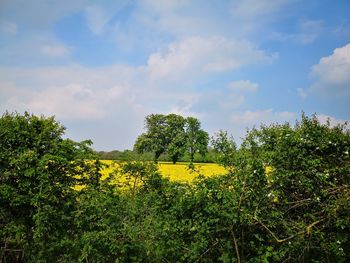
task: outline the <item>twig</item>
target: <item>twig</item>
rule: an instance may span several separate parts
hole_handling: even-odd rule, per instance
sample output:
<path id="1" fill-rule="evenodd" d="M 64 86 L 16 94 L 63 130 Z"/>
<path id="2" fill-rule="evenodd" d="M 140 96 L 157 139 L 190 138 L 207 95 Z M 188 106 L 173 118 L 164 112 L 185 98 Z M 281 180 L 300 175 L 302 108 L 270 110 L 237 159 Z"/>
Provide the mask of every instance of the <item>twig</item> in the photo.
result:
<path id="1" fill-rule="evenodd" d="M 306 232 L 309 233 L 312 227 L 319 223 L 323 221 L 323 219 L 316 221 L 309 225 L 303 230 L 298 231 L 297 233 L 293 235 L 283 239 L 279 239 L 267 226 L 260 221 L 256 219 L 273 237 L 276 241 L 278 243 L 282 243 L 288 241 L 292 239 L 298 235 L 300 235 Z"/>
<path id="2" fill-rule="evenodd" d="M 204 255 L 208 252 L 215 246 L 220 242 L 218 241 L 216 242 L 210 247 L 199 256 L 199 258 L 194 262 L 199 262 L 199 261 L 202 257 Z"/>

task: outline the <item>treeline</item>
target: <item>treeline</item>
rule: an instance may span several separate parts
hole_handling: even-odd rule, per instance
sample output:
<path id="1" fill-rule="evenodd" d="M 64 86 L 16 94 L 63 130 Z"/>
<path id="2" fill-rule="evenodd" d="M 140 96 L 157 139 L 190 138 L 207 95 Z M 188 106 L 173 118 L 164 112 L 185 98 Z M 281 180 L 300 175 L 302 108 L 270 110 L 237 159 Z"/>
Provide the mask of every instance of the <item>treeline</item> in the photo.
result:
<path id="1" fill-rule="evenodd" d="M 220 151 L 220 162 L 228 168 L 228 174 L 210 178 L 199 177 L 192 185 L 171 182 L 160 175 L 153 162 L 122 162 L 121 167 L 102 181 L 100 171 L 102 165 L 93 151 L 89 147 L 89 141 L 79 143 L 63 138 L 64 128 L 52 118 L 39 117 L 28 114 L 23 115 L 6 113 L 0 118 L 0 262 L 350 262 L 350 156 L 350 132 L 343 126 L 332 127 L 320 124 L 315 116 L 311 117 L 302 116 L 302 120 L 292 127 L 288 124 L 265 126 L 248 132 L 239 149 L 235 149 L 224 132 L 215 144 Z M 130 179 L 121 185 L 115 184 L 115 178 L 125 173 Z"/>
<path id="2" fill-rule="evenodd" d="M 96 152 L 101 159 L 116 160 L 142 160 L 158 162 L 159 161 L 167 161 L 175 163 L 179 161 L 182 162 L 189 162 L 192 166 L 194 162 L 205 163 L 212 163 L 220 161 L 223 149 L 222 148 L 223 143 L 235 150 L 236 146 L 232 138 L 228 137 L 227 132 L 220 131 L 210 138 L 208 133 L 201 128 L 201 124 L 199 120 L 193 117 L 189 117 L 185 118 L 180 115 L 172 114 L 167 115 L 159 114 L 152 114 L 145 117 L 145 132 L 140 135 L 136 140 L 133 150 L 102 152 Z"/>
<path id="3" fill-rule="evenodd" d="M 111 151 L 97 151 L 96 153 L 101 160 L 117 160 L 124 161 L 137 160 L 150 161 L 154 161 L 154 153 L 151 152 L 139 153 L 133 150 L 126 150 L 122 151 L 116 150 Z M 194 154 L 194 163 L 215 163 L 219 157 L 217 152 L 212 148 L 208 147 L 207 151 L 204 156 L 198 153 Z M 156 161 L 165 162 L 171 162 L 173 161 L 169 155 L 163 152 Z M 190 157 L 188 154 L 184 154 L 182 157 L 177 160 L 177 162 L 190 162 Z"/>

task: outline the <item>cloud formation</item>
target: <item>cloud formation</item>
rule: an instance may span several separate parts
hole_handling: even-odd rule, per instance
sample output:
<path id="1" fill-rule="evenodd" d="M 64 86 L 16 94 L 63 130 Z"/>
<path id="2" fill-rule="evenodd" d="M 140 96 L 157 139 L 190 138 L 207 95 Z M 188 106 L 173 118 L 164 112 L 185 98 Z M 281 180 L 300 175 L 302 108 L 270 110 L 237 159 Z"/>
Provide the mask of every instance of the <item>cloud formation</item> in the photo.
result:
<path id="1" fill-rule="evenodd" d="M 181 41 L 170 44 L 164 49 L 150 55 L 147 65 L 150 71 L 151 79 L 159 79 L 168 78 L 172 80 L 184 77 L 186 75 L 198 75 L 207 73 L 234 70 L 247 65 L 263 62 L 272 62 L 276 56 L 275 53 L 271 55 L 257 48 L 251 43 L 247 41 L 239 41 L 216 36 L 207 38 L 203 37 L 192 37 L 186 38 Z"/>
<path id="2" fill-rule="evenodd" d="M 334 50 L 332 55 L 325 57 L 321 58 L 318 64 L 317 64 L 312 67 L 311 74 L 315 81 L 312 85 L 310 90 L 318 95 L 322 96 L 339 97 L 343 96 L 350 97 L 350 43 L 342 47 L 338 48 Z"/>
<path id="3" fill-rule="evenodd" d="M 236 92 L 256 92 L 258 88 L 258 84 L 256 83 L 251 82 L 250 80 L 240 80 L 238 81 L 233 81 L 228 84 L 229 89 Z"/>
<path id="4" fill-rule="evenodd" d="M 16 35 L 18 30 L 18 28 L 17 24 L 12 22 L 6 21 L 2 21 L 0 24 L 0 30 L 4 33 L 12 35 Z"/>
<path id="5" fill-rule="evenodd" d="M 265 124 L 278 123 L 287 121 L 292 122 L 297 119 L 297 114 L 293 112 L 284 111 L 284 112 L 273 111 L 273 109 L 268 109 L 264 110 L 250 111 L 250 110 L 233 114 L 230 120 L 234 123 L 247 125 L 247 127 L 251 127 L 253 125 L 259 125 L 263 123 Z"/>
<path id="6" fill-rule="evenodd" d="M 49 44 L 42 46 L 42 52 L 46 55 L 54 57 L 63 57 L 67 56 L 69 52 L 67 47 L 65 45 L 57 43 L 58 44 Z"/>
<path id="7" fill-rule="evenodd" d="M 144 116 L 151 113 L 174 113 L 197 116 L 209 132 L 225 129 L 239 136 L 245 128 L 263 122 L 294 120 L 297 112 L 304 109 L 343 119 L 347 118 L 345 106 L 338 104 L 323 110 L 330 97 L 349 98 L 349 45 L 341 46 L 348 42 L 348 32 L 349 19 L 343 15 L 332 15 L 326 12 L 316 15 L 313 10 L 326 10 L 321 1 L 303 2 L 299 0 L 231 0 L 227 1 L 173 0 L 108 1 L 76 0 L 65 3 L 57 0 L 24 1 L 20 0 L 1 0 L 0 8 L 0 111 L 29 111 L 39 114 L 55 115 L 73 131 L 76 137 L 84 139 L 81 134 L 96 141 L 99 149 L 131 148 L 134 139 L 141 131 Z M 309 80 L 310 65 L 325 54 L 325 49 L 330 51 L 337 47 L 332 55 L 322 58 L 311 70 L 312 82 L 311 89 Z M 344 0 L 334 2 L 334 10 L 346 10 L 348 3 Z M 340 28 L 326 42 L 322 36 L 335 28 Z M 319 103 L 321 97 L 326 102 Z"/>

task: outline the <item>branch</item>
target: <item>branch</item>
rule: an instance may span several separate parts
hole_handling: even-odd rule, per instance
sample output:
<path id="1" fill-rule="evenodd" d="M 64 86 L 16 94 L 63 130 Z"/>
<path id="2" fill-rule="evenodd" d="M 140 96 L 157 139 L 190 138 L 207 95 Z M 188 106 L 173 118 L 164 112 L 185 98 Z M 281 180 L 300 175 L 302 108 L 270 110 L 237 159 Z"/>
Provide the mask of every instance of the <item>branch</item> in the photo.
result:
<path id="1" fill-rule="evenodd" d="M 214 244 L 201 254 L 197 260 L 194 262 L 199 262 L 199 261 L 203 256 L 204 255 L 208 252 L 215 246 L 220 242 L 218 241 L 217 240 Z"/>
<path id="2" fill-rule="evenodd" d="M 239 251 L 237 242 L 233 229 L 231 229 L 231 232 L 233 239 L 235 250 L 237 257 L 237 259 L 238 263 L 242 262 L 240 260 L 240 258 Z"/>
<path id="3" fill-rule="evenodd" d="M 293 235 L 283 239 L 279 239 L 265 224 L 260 221 L 256 219 L 254 220 L 256 220 L 271 234 L 276 241 L 278 243 L 282 243 L 290 240 L 296 237 L 297 236 L 302 234 L 306 232 L 306 233 L 310 233 L 312 227 L 319 223 L 323 221 L 323 219 L 316 221 L 305 227 L 305 229 L 303 230 L 298 231 L 297 233 Z"/>

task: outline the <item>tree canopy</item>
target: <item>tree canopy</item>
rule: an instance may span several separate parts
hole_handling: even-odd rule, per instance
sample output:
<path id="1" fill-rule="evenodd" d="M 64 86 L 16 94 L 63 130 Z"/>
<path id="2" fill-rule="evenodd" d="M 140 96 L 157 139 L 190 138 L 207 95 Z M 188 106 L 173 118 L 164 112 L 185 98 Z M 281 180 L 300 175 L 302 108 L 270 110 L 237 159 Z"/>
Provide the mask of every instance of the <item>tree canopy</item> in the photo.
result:
<path id="1" fill-rule="evenodd" d="M 160 114 L 152 114 L 145 117 L 145 124 L 146 132 L 140 135 L 135 142 L 134 148 L 138 153 L 149 152 L 153 152 L 155 161 L 156 163 L 161 154 L 166 153 L 170 156 L 171 160 L 175 163 L 187 152 L 189 152 L 191 164 L 193 161 L 195 153 L 206 154 L 209 138 L 208 133 L 201 129 L 201 125 L 198 119 L 191 117 L 185 118 L 179 115 L 173 114 L 166 115 Z"/>

